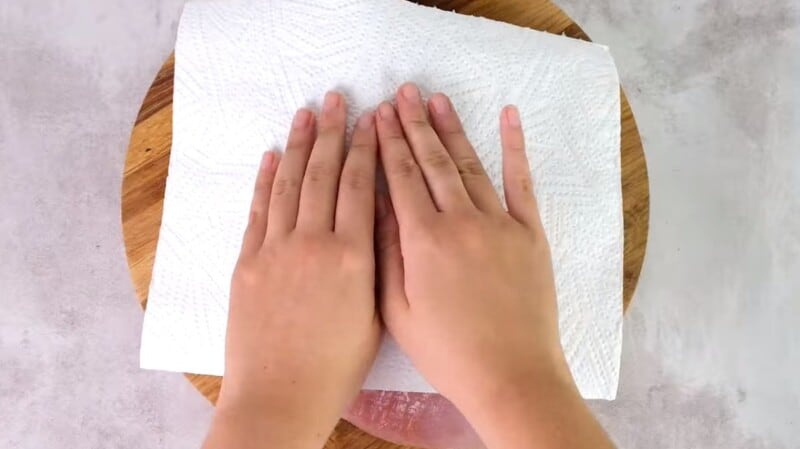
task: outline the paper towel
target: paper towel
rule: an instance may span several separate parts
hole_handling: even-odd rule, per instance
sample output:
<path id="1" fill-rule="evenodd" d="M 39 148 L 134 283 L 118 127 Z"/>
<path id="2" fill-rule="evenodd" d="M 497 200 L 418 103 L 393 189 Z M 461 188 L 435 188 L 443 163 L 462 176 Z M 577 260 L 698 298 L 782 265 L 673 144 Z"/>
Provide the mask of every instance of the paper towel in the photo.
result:
<path id="1" fill-rule="evenodd" d="M 618 78 L 612 58 L 605 47 L 568 38 L 419 6 L 400 0 L 242 0 L 187 3 L 180 25 L 176 47 L 173 138 L 163 217 L 142 335 L 141 364 L 143 368 L 221 375 L 224 368 L 224 342 L 230 279 L 237 256 L 260 156 L 265 149 L 282 147 L 294 112 L 301 106 L 315 107 L 328 89 L 340 89 L 350 106 L 349 123 L 360 113 L 391 97 L 402 81 L 415 81 L 426 94 L 440 90 L 450 96 L 498 191 L 502 193 L 498 114 L 503 104 L 518 104 L 526 133 L 541 215 L 551 246 L 557 286 L 561 336 L 568 362 L 584 398 L 614 398 L 617 387 L 621 346 L 623 232 L 620 177 L 620 104 Z M 433 391 L 394 343 L 387 337 L 364 388 L 409 391 Z"/>

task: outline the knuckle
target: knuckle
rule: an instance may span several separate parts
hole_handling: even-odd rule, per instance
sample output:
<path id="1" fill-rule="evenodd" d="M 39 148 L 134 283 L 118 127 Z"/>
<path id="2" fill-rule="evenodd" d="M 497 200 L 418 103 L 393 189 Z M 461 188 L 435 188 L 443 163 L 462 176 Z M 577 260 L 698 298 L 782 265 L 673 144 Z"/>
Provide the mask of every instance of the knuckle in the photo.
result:
<path id="1" fill-rule="evenodd" d="M 318 134 L 318 141 L 327 141 L 336 142 L 343 139 L 344 135 L 344 131 L 342 124 L 339 123 L 321 124 Z"/>
<path id="2" fill-rule="evenodd" d="M 411 178 L 419 175 L 420 168 L 419 167 L 414 159 L 410 157 L 403 157 L 393 163 L 388 170 L 390 175 L 400 178 Z"/>
<path id="3" fill-rule="evenodd" d="M 429 122 L 423 117 L 413 117 L 407 120 L 407 124 L 411 129 L 416 130 L 424 130 L 430 127 Z"/>
<path id="4" fill-rule="evenodd" d="M 381 141 L 383 146 L 403 146 L 407 145 L 407 140 L 405 136 L 402 131 L 398 128 L 399 129 L 391 129 L 387 130 L 379 135 Z"/>
<path id="5" fill-rule="evenodd" d="M 317 183 L 331 179 L 336 175 L 336 170 L 330 165 L 324 162 L 310 162 L 306 169 L 305 178 L 312 183 Z"/>
<path id="6" fill-rule="evenodd" d="M 375 177 L 373 173 L 372 176 L 368 171 L 361 168 L 350 168 L 342 175 L 342 185 L 349 189 L 359 191 L 363 190 L 371 185 L 371 177 Z"/>
<path id="7" fill-rule="evenodd" d="M 515 153 L 525 153 L 525 147 L 524 143 L 520 142 L 513 142 L 507 146 L 508 151 Z"/>
<path id="8" fill-rule="evenodd" d="M 440 128 L 437 133 L 443 140 L 454 141 L 466 141 L 466 136 L 460 125 L 452 125 L 447 126 L 447 125 L 439 127 Z"/>
<path id="9" fill-rule="evenodd" d="M 399 144 L 406 144 L 406 138 L 403 133 L 398 130 L 394 129 L 390 129 L 384 133 L 381 133 L 381 138 L 388 143 Z"/>
<path id="10" fill-rule="evenodd" d="M 300 182 L 297 178 L 287 177 L 283 177 L 275 180 L 273 187 L 273 193 L 278 196 L 282 196 L 298 190 L 300 186 Z"/>
<path id="11" fill-rule="evenodd" d="M 260 204 L 254 204 L 251 208 L 249 216 L 248 223 L 245 233 L 255 232 L 254 225 L 268 218 L 268 210 Z"/>
<path id="12" fill-rule="evenodd" d="M 459 173 L 463 177 L 478 176 L 482 176 L 485 172 L 482 164 L 480 160 L 474 157 L 462 157 L 457 160 L 456 163 Z"/>
<path id="13" fill-rule="evenodd" d="M 437 150 L 427 153 L 423 158 L 423 162 L 427 165 L 433 168 L 438 169 L 442 169 L 448 167 L 452 164 L 452 160 L 448 154 L 444 151 Z"/>
<path id="14" fill-rule="evenodd" d="M 533 194 L 533 186 L 532 181 L 530 177 L 525 175 L 521 175 L 517 182 L 518 187 L 521 192 L 528 194 Z"/>
<path id="15" fill-rule="evenodd" d="M 294 153 L 306 153 L 311 151 L 312 146 L 313 142 L 310 135 L 303 134 L 299 135 L 291 134 L 287 143 L 285 154 Z"/>
<path id="16" fill-rule="evenodd" d="M 232 279 L 234 283 L 243 286 L 247 286 L 256 285 L 262 277 L 255 265 L 255 264 L 247 260 L 240 260 L 235 269 L 235 273 Z"/>
<path id="17" fill-rule="evenodd" d="M 258 191 L 262 191 L 270 186 L 272 182 L 272 179 L 266 176 L 259 176 L 261 177 L 257 178 L 255 186 Z"/>
<path id="18" fill-rule="evenodd" d="M 548 242 L 545 235 L 542 233 L 540 234 L 525 228 L 524 232 L 522 232 L 523 238 L 527 239 L 527 242 L 539 253 L 545 253 L 549 256 L 550 250 Z"/>
<path id="19" fill-rule="evenodd" d="M 272 186 L 274 181 L 274 176 L 264 176 L 258 178 L 255 185 L 255 191 L 260 194 L 267 193 Z"/>
<path id="20" fill-rule="evenodd" d="M 373 152 L 375 145 L 371 144 L 367 142 L 353 142 L 350 147 L 350 153 L 360 153 Z"/>

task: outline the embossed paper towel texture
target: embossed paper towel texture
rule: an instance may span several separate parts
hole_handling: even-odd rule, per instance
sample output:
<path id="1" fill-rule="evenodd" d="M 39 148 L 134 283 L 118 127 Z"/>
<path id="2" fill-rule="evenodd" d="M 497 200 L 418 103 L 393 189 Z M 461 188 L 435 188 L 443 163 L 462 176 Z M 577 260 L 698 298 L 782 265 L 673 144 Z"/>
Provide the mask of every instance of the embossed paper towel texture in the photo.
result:
<path id="1" fill-rule="evenodd" d="M 605 47 L 486 20 L 414 5 L 401 0 L 255 0 L 188 3 L 182 16 L 176 48 L 173 137 L 163 217 L 143 331 L 140 366 L 147 368 L 222 375 L 229 284 L 247 217 L 256 168 L 262 151 L 282 146 L 294 111 L 301 106 L 315 106 L 329 88 L 342 90 L 350 106 L 350 124 L 359 113 L 392 96 L 397 86 L 408 79 L 417 82 L 426 94 L 438 90 L 449 94 L 496 186 L 501 193 L 501 154 L 499 148 L 498 115 L 503 104 L 516 103 L 522 114 L 542 217 L 551 245 L 557 285 L 562 343 L 581 392 L 587 398 L 614 398 L 617 387 L 621 344 L 622 236 L 620 169 L 620 105 L 618 79 L 612 58 Z M 433 391 L 393 343 L 386 339 L 365 388 L 413 391 Z"/>

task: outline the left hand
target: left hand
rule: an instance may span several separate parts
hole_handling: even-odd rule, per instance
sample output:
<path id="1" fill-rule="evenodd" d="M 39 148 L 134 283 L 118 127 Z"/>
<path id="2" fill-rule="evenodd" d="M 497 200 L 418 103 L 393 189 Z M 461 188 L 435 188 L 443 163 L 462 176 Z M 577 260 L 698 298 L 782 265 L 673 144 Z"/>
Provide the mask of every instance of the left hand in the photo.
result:
<path id="1" fill-rule="evenodd" d="M 302 109 L 295 116 L 284 156 L 266 152 L 258 175 L 248 225 L 232 281 L 226 348 L 225 374 L 214 423 L 205 447 L 322 447 L 346 406 L 357 394 L 374 359 L 380 339 L 380 320 L 375 308 L 375 268 L 373 244 L 377 142 L 374 114 L 362 115 L 353 134 L 350 151 L 345 154 L 346 106 L 340 93 L 328 93 L 318 122 L 310 110 Z"/>

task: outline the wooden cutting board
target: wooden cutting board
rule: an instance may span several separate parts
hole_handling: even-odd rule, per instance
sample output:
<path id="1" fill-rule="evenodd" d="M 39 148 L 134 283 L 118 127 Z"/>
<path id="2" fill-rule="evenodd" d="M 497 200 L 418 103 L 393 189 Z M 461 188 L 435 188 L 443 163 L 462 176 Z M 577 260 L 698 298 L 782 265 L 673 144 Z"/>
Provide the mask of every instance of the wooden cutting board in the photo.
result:
<path id="1" fill-rule="evenodd" d="M 172 107 L 174 60 L 172 55 L 164 64 L 152 84 L 141 106 L 132 134 L 124 169 L 121 209 L 124 238 L 129 269 L 142 307 L 146 305 L 157 240 L 160 226 L 172 135 Z M 644 257 L 648 233 L 649 209 L 649 188 L 646 164 L 641 141 L 631 109 L 623 91 L 621 118 L 621 146 L 624 225 L 624 281 L 623 296 L 625 309 L 629 305 L 638 280 Z M 481 16 L 517 25 L 586 40 L 588 36 L 561 10 L 548 0 L 468 0 L 432 1 L 417 2 L 464 14 Z M 341 421 L 327 443 L 328 448 L 370 448 L 375 449 L 400 447 L 365 433 L 345 421 Z M 217 400 L 221 378 L 210 376 L 186 374 L 192 384 L 213 403 Z"/>

